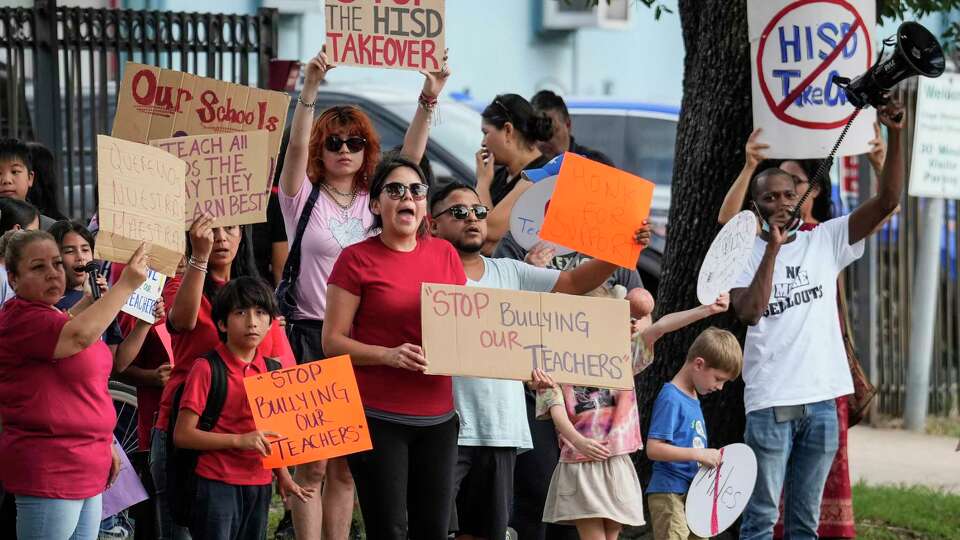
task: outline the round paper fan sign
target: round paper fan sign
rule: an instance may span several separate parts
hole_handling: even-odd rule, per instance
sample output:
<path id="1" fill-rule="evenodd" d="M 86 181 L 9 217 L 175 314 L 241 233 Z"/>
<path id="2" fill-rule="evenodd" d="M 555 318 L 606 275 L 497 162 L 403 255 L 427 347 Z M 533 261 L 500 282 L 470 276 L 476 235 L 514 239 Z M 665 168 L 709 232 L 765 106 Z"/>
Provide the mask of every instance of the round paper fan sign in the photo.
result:
<path id="1" fill-rule="evenodd" d="M 542 240 L 539 236 L 545 217 L 557 180 L 557 176 L 551 176 L 536 183 L 522 194 L 517 200 L 511 212 L 510 219 L 510 230 L 517 243 L 525 250 L 530 249 Z M 557 256 L 572 253 L 571 249 L 551 243 Z"/>
<path id="2" fill-rule="evenodd" d="M 758 222 L 754 213 L 750 211 L 742 211 L 726 224 L 717 235 L 704 258 L 698 278 L 697 295 L 702 305 L 713 304 L 721 293 L 729 292 L 744 269 L 751 255 L 757 234 Z"/>
<path id="3" fill-rule="evenodd" d="M 757 461 L 754 453 L 745 443 L 735 443 L 721 449 L 721 465 L 713 470 L 701 466 L 691 483 L 687 496 L 685 510 L 688 527 L 693 534 L 705 538 L 716 536 L 730 527 L 743 511 L 754 490 L 757 474 Z"/>

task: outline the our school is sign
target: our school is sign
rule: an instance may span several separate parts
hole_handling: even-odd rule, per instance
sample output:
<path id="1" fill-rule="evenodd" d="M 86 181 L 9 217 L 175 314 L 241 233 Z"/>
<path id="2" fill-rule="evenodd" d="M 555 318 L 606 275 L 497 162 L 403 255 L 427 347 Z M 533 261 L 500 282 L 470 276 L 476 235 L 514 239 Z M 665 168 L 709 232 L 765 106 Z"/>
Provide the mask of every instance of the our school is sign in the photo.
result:
<path id="1" fill-rule="evenodd" d="M 835 82 L 834 76 L 853 78 L 865 72 L 875 61 L 874 35 L 875 3 L 871 0 L 748 0 L 748 18 L 751 49 L 752 95 L 754 127 L 764 128 L 759 140 L 770 145 L 768 156 L 778 158 L 821 158 L 827 155 L 855 109 L 848 101 L 844 92 Z M 868 152 L 876 113 L 872 108 L 860 113 L 839 149 L 838 155 L 853 155 Z"/>

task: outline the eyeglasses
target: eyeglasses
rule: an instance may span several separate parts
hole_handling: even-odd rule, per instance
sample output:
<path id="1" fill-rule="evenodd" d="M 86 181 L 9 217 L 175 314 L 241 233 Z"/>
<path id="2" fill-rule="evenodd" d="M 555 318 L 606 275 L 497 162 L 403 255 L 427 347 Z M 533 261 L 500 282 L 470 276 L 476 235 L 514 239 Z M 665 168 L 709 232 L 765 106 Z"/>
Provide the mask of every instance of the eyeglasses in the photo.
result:
<path id="1" fill-rule="evenodd" d="M 384 185 L 383 190 L 391 199 L 396 200 L 403 199 L 407 192 L 409 191 L 413 199 L 418 201 L 426 199 L 429 188 L 427 184 L 417 182 L 408 185 L 397 182 L 392 182 Z"/>
<path id="2" fill-rule="evenodd" d="M 449 212 L 454 219 L 459 220 L 467 220 L 472 209 L 472 211 L 477 220 L 484 220 L 488 216 L 489 210 L 486 206 L 478 204 L 470 206 L 459 204 L 450 207 L 434 216 L 436 218 Z"/>
<path id="3" fill-rule="evenodd" d="M 329 135 L 324 142 L 325 149 L 331 152 L 339 152 L 345 143 L 349 152 L 354 153 L 359 152 L 365 148 L 367 141 L 365 138 L 357 136 L 348 137 L 347 139 L 342 139 L 337 135 Z"/>

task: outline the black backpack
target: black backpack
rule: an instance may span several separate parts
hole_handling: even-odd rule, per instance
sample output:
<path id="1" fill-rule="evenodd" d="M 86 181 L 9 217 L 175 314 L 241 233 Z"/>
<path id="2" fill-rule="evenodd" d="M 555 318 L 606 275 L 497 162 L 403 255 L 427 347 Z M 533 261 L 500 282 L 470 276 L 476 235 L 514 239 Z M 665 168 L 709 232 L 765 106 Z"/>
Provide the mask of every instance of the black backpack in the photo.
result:
<path id="1" fill-rule="evenodd" d="M 166 494 L 173 520 L 178 525 L 186 527 L 191 524 L 196 497 L 197 478 L 195 472 L 198 459 L 201 451 L 179 448 L 174 445 L 174 431 L 179 414 L 181 401 L 185 384 L 181 384 L 174 392 L 166 434 L 167 463 L 166 468 L 167 483 Z M 211 431 L 216 425 L 222 411 L 227 395 L 227 368 L 221 356 L 214 349 L 202 357 L 208 362 L 211 372 L 211 381 L 206 403 L 198 421 L 197 428 L 203 431 Z M 268 371 L 275 371 L 282 367 L 277 359 L 264 357 Z"/>

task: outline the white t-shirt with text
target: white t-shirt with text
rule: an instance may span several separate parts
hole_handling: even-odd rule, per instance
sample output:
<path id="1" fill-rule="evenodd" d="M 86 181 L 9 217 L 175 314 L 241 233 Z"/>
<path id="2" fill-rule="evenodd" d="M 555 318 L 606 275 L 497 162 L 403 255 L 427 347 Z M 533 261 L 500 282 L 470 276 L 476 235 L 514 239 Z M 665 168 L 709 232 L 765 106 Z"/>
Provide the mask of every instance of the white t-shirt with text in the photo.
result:
<path id="1" fill-rule="evenodd" d="M 839 322 L 836 281 L 840 272 L 863 254 L 864 242 L 848 245 L 848 215 L 822 223 L 813 230 L 798 232 L 794 240 L 782 246 L 776 259 L 770 300 L 759 322 L 748 329 L 744 350 L 743 378 L 745 383 L 744 398 L 746 413 L 771 407 L 814 403 L 853 393 L 852 380 L 845 354 Z M 766 248 L 766 242 L 757 237 L 749 262 L 733 288 L 748 288 L 759 266 Z"/>

